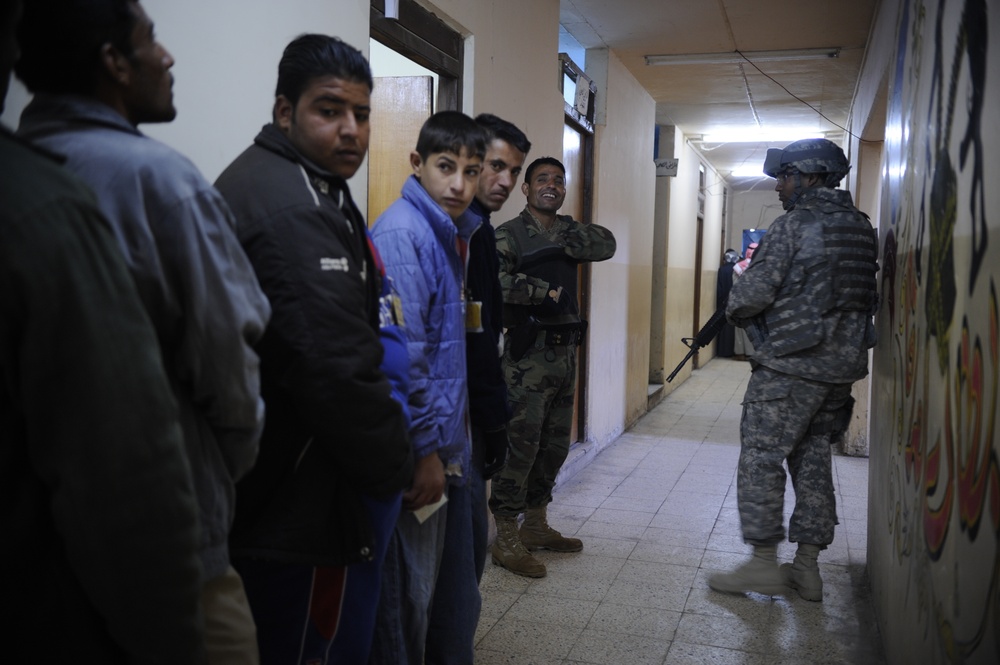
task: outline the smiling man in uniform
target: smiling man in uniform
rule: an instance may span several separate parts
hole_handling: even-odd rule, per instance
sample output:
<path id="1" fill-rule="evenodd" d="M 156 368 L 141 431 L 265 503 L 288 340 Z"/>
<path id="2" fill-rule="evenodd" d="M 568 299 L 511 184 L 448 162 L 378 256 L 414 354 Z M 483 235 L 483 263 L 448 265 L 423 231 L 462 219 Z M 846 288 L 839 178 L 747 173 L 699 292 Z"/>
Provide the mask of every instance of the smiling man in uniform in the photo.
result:
<path id="1" fill-rule="evenodd" d="M 547 523 L 546 507 L 551 501 L 556 477 L 569 452 L 578 350 L 587 324 L 581 321 L 577 298 L 577 271 L 580 263 L 606 260 L 613 256 L 617 245 L 611 231 L 599 225 L 581 223 L 566 215 L 557 215 L 566 197 L 566 171 L 561 161 L 545 156 L 529 164 L 522 187 L 528 203 L 520 216 L 501 225 L 496 232 L 504 306 L 504 325 L 508 330 L 503 361 L 513 415 L 508 427 L 511 446 L 509 461 L 493 482 L 489 505 L 497 522 L 497 537 L 492 549 L 492 561 L 523 577 L 543 577 L 546 567 L 529 552 L 542 548 L 559 552 L 580 552 L 584 544 L 578 539 L 564 537 Z M 526 517 L 519 531 L 516 521 L 522 512 Z"/>

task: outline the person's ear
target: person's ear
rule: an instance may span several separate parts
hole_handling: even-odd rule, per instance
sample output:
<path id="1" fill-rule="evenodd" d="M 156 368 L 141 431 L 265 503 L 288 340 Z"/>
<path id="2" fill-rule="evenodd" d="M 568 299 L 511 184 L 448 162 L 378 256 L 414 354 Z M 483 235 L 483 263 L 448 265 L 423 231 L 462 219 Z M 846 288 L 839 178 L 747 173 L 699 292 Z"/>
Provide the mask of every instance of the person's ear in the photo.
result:
<path id="1" fill-rule="evenodd" d="M 523 182 L 521 186 L 521 190 L 523 194 L 527 197 L 529 192 L 529 186 L 527 182 Z"/>
<path id="2" fill-rule="evenodd" d="M 105 43 L 100 49 L 100 62 L 105 73 L 117 86 L 126 87 L 130 85 L 132 78 L 132 68 L 130 60 L 125 56 L 114 46 L 110 43 Z"/>
<path id="3" fill-rule="evenodd" d="M 423 163 L 422 157 L 420 155 L 418 151 L 412 151 L 409 158 L 410 164 L 414 175 L 419 179 L 421 175 Z"/>
<path id="4" fill-rule="evenodd" d="M 294 119 L 294 106 L 288 98 L 283 95 L 278 95 L 275 100 L 273 111 L 273 121 L 283 133 L 288 134 Z"/>

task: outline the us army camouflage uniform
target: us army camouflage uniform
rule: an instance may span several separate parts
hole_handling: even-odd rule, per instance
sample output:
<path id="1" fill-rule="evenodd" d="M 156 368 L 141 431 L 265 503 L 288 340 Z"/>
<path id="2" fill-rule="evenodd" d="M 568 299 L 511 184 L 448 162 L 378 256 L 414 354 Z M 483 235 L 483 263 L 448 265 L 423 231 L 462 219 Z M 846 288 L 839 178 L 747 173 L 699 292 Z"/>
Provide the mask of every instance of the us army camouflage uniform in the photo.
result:
<path id="1" fill-rule="evenodd" d="M 747 271 L 733 286 L 726 309 L 729 321 L 747 330 L 755 349 L 752 361 L 754 368 L 745 397 L 741 428 L 741 453 L 738 471 L 738 500 L 744 539 L 754 545 L 771 545 L 785 538 L 782 519 L 785 473 L 781 463 L 787 459 L 797 501 L 789 525 L 789 540 L 825 546 L 832 542 L 836 520 L 830 442 L 847 428 L 852 406 L 851 384 L 867 374 L 868 349 L 875 343 L 872 315 L 876 307 L 877 235 L 866 218 L 854 207 L 849 192 L 824 188 L 805 189 L 792 210 L 777 219 L 768 230 Z"/>
<path id="2" fill-rule="evenodd" d="M 497 517 L 515 517 L 529 508 L 543 507 L 551 502 L 555 479 L 569 451 L 576 377 L 578 337 L 570 344 L 547 344 L 546 326 L 563 327 L 581 322 L 576 305 L 575 273 L 572 284 L 558 284 L 573 294 L 573 303 L 567 311 L 548 317 L 539 317 L 542 329 L 523 357 L 515 361 L 510 352 L 511 335 L 506 336 L 504 368 L 513 415 L 508 427 L 511 449 L 507 465 L 493 480 L 489 507 Z M 505 326 L 511 324 L 506 317 L 511 308 L 530 308 L 543 302 L 552 286 L 546 280 L 521 272 L 521 259 L 517 237 L 511 225 L 522 224 L 530 237 L 541 235 L 564 249 L 565 255 L 577 263 L 606 260 L 614 255 L 616 244 L 612 233 L 604 227 L 576 222 L 571 217 L 560 215 L 547 231 L 526 208 L 521 215 L 497 228 L 497 249 L 500 260 L 500 279 L 506 307 Z"/>

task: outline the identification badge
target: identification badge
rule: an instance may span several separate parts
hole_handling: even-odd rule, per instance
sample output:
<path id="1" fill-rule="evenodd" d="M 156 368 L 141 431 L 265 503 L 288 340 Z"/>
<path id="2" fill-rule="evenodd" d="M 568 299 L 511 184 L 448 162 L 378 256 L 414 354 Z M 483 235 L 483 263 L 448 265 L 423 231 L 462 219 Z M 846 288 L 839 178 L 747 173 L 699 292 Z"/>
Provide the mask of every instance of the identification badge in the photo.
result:
<path id="1" fill-rule="evenodd" d="M 484 331 L 482 324 L 482 319 L 481 315 L 482 309 L 482 301 L 466 301 L 466 308 L 465 327 L 467 333 L 479 333 Z"/>
<path id="2" fill-rule="evenodd" d="M 405 328 L 405 324 L 403 312 L 403 306 L 402 301 L 394 289 L 391 297 L 394 316 L 397 325 Z"/>

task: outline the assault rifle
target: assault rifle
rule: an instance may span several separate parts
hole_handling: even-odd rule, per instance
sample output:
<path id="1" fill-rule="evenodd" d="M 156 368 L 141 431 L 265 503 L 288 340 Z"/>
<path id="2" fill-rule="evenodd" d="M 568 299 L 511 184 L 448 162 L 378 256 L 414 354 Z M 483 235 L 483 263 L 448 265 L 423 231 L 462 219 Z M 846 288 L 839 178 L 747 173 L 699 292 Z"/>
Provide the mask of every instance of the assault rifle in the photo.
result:
<path id="1" fill-rule="evenodd" d="M 725 325 L 727 321 L 725 314 L 725 306 L 716 311 L 694 338 L 682 338 L 682 342 L 691 349 L 684 358 L 666 379 L 669 384 L 672 380 L 689 360 L 702 348 L 710 344 Z"/>

